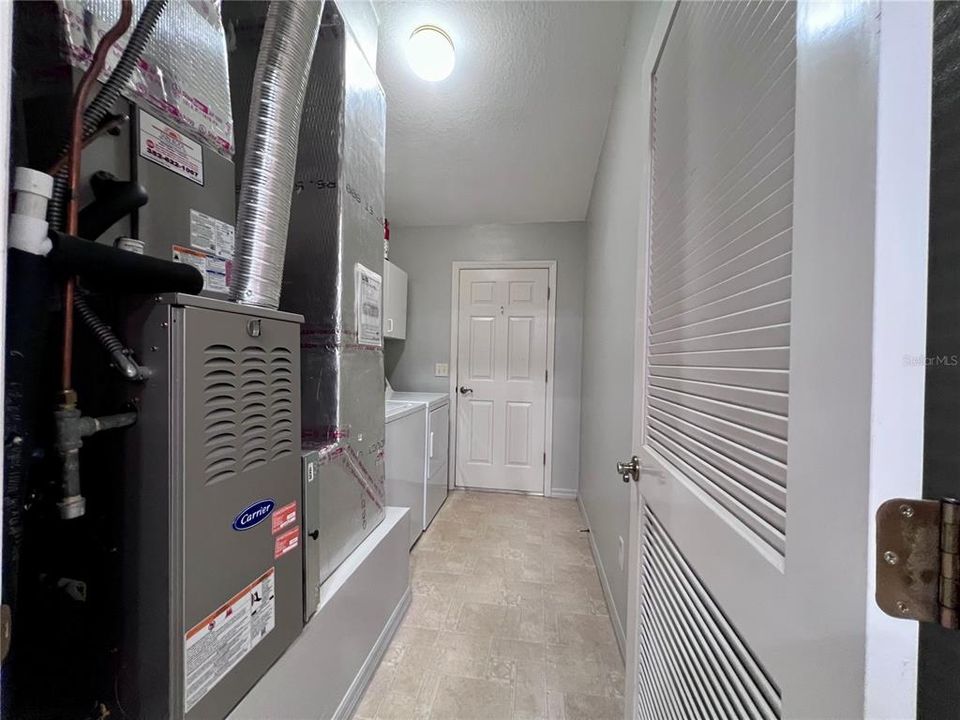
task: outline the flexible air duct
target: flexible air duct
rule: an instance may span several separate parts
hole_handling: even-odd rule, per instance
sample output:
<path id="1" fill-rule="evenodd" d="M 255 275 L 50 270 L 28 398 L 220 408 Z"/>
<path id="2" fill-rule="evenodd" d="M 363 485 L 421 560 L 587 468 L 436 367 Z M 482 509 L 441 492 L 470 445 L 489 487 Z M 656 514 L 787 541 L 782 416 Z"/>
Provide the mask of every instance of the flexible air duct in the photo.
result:
<path id="1" fill-rule="evenodd" d="M 231 297 L 234 302 L 276 309 L 279 304 L 298 145 L 297 141 L 304 100 L 324 2 L 289 2 L 273 0 L 269 7 L 255 70 L 239 199 L 236 246 Z"/>

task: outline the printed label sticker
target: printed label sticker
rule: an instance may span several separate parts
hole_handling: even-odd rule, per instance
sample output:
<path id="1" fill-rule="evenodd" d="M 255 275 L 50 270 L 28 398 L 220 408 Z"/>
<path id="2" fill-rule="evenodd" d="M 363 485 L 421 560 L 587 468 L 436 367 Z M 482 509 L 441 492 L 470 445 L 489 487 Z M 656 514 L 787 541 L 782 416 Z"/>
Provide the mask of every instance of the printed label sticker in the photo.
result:
<path id="1" fill-rule="evenodd" d="M 185 703 L 184 713 L 188 712 L 275 627 L 275 569 L 270 569 L 185 633 L 184 641 Z"/>
<path id="2" fill-rule="evenodd" d="M 382 337 L 382 277 L 373 271 L 358 263 L 355 267 L 356 318 L 358 337 L 358 345 L 381 346 L 383 342 Z"/>
<path id="3" fill-rule="evenodd" d="M 203 152 L 201 145 L 187 137 L 169 125 L 139 109 L 139 152 L 141 156 L 186 178 L 200 185 L 204 185 Z"/>
<path id="4" fill-rule="evenodd" d="M 295 501 L 273 511 L 272 519 L 272 533 L 276 534 L 281 530 L 296 522 L 297 518 L 297 502 Z"/>
<path id="5" fill-rule="evenodd" d="M 174 262 L 186 263 L 195 267 L 200 272 L 204 279 L 204 290 L 219 292 L 228 292 L 231 283 L 232 267 L 232 260 L 215 256 L 205 252 L 181 246 L 174 245 L 172 249 L 172 258 Z"/>
<path id="6" fill-rule="evenodd" d="M 227 260 L 232 260 L 234 256 L 235 240 L 235 226 L 191 208 L 190 213 L 190 246 Z"/>
<path id="7" fill-rule="evenodd" d="M 275 559 L 279 558 L 298 547 L 300 535 L 300 527 L 295 527 L 276 537 L 275 542 Z"/>

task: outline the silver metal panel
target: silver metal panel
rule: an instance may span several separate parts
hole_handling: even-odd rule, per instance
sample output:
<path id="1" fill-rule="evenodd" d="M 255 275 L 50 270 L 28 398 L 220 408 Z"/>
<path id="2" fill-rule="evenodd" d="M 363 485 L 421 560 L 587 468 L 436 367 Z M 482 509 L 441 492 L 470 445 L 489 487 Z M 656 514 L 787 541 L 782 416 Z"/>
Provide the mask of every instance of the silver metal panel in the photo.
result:
<path id="1" fill-rule="evenodd" d="M 141 156 L 134 146 L 133 153 L 134 178 L 144 187 L 149 195 L 149 202 L 138 211 L 138 227 L 137 238 L 145 242 L 145 254 L 165 260 L 173 259 L 173 245 L 190 248 L 191 210 L 196 210 L 230 225 L 235 225 L 236 214 L 235 195 L 235 171 L 234 162 L 202 144 L 204 183 L 200 185 Z M 139 113 L 134 111 L 130 120 L 135 139 L 138 133 Z M 228 293 L 204 289 L 204 294 L 211 297 L 226 298 Z M 112 242 L 113 236 L 103 239 Z M 226 259 L 232 262 L 232 257 Z"/>
<path id="2" fill-rule="evenodd" d="M 138 610 L 124 614 L 123 672 L 118 683 L 119 696 L 130 717 L 160 720 L 177 702 L 183 687 L 174 668 L 181 636 L 181 603 L 172 601 L 182 596 L 182 575 L 180 571 L 182 515 L 171 510 L 182 506 L 182 482 L 173 479 L 178 464 L 172 438 L 181 434 L 174 418 L 182 414 L 176 406 L 179 394 L 173 392 L 173 358 L 183 356 L 170 330 L 170 308 L 147 298 L 133 304 L 128 313 L 128 324 L 125 335 L 135 354 L 152 373 L 149 382 L 129 386 L 129 399 L 140 410 L 137 424 L 128 430 L 125 448 L 124 516 L 128 521 L 122 546 L 124 606 Z"/>
<path id="3" fill-rule="evenodd" d="M 309 617 L 315 610 L 320 600 L 319 587 L 367 536 L 383 515 L 383 509 L 370 478 L 366 474 L 349 443 L 343 441 L 318 450 L 307 451 L 303 455 L 305 497 L 304 501 L 305 565 L 305 616 Z"/>
<path id="4" fill-rule="evenodd" d="M 251 318 L 261 318 L 301 324 L 304 320 L 302 315 L 265 308 L 241 306 L 228 301 L 182 293 L 170 293 L 157 296 L 157 302 L 164 304 L 169 304 L 181 306 L 203 308 L 240 315 Z"/>
<path id="5" fill-rule="evenodd" d="M 184 397 L 183 459 L 185 471 L 184 514 L 184 632 L 196 625 L 262 574 L 275 567 L 275 628 L 187 714 L 188 718 L 222 717 L 237 703 L 299 633 L 302 626 L 302 545 L 276 559 L 275 536 L 269 520 L 241 533 L 231 527 L 236 515 L 252 504 L 265 499 L 273 500 L 277 509 L 295 503 L 300 506 L 299 413 L 297 358 L 298 324 L 261 319 L 258 337 L 251 336 L 245 316 L 189 306 L 174 313 L 173 321 L 184 335 L 184 375 L 181 387 Z"/>
<path id="6" fill-rule="evenodd" d="M 305 624 L 313 615 L 320 601 L 319 588 L 322 582 L 320 578 L 320 521 L 319 517 L 320 505 L 320 488 L 319 473 L 320 457 L 318 451 L 308 451 L 301 454 L 301 476 L 303 504 L 302 528 L 304 533 L 303 560 L 304 585 L 303 592 L 303 615 Z"/>
<path id="7" fill-rule="evenodd" d="M 301 512 L 299 432 L 299 328 L 296 317 L 262 318 L 236 312 L 236 305 L 180 296 L 144 299 L 131 308 L 127 337 L 152 373 L 150 380 L 131 392 L 141 414 L 128 447 L 128 514 L 133 519 L 123 548 L 131 579 L 125 589 L 128 607 L 134 607 L 122 655 L 129 673 L 123 677 L 121 694 L 132 718 L 175 718 L 184 714 L 184 636 L 272 567 L 275 574 L 275 626 L 192 707 L 186 718 L 224 717 L 300 632 L 302 625 L 302 542 L 278 558 L 272 517 L 240 533 L 232 527 L 238 514 L 258 500 L 271 499 L 277 509 L 294 503 Z M 284 530 L 299 528 L 299 519 Z"/>

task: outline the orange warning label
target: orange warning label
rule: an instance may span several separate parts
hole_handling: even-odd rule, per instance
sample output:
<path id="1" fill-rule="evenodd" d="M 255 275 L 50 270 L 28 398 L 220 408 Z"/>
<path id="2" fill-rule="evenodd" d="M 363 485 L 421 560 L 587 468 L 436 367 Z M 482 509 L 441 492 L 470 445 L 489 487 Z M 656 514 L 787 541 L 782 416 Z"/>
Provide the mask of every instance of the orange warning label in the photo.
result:
<path id="1" fill-rule="evenodd" d="M 297 502 L 295 501 L 273 511 L 272 519 L 272 533 L 275 535 L 281 530 L 295 523 L 297 519 Z"/>
<path id="2" fill-rule="evenodd" d="M 275 538 L 275 559 L 279 558 L 298 547 L 300 535 L 300 527 L 295 527 L 283 533 Z"/>

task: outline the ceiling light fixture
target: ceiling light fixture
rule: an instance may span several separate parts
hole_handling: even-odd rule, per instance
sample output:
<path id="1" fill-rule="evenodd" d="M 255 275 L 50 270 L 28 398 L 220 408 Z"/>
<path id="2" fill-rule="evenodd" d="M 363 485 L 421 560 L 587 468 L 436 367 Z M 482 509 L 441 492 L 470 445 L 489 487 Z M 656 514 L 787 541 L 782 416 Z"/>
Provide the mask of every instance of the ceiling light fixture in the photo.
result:
<path id="1" fill-rule="evenodd" d="M 455 50 L 451 37 L 442 29 L 433 25 L 423 25 L 416 28 L 411 34 L 407 49 L 407 55 L 408 61 L 416 74 L 424 80 L 434 82 L 443 80 L 451 74 L 455 64 Z"/>

